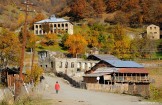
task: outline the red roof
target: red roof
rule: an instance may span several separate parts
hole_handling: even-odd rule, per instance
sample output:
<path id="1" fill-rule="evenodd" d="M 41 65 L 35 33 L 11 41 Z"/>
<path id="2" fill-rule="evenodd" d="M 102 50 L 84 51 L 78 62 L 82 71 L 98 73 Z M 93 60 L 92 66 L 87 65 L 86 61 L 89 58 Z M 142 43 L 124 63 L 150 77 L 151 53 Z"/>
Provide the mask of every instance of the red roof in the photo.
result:
<path id="1" fill-rule="evenodd" d="M 120 68 L 119 71 L 119 73 L 144 73 L 148 74 L 148 70 L 147 70 L 144 68 Z"/>

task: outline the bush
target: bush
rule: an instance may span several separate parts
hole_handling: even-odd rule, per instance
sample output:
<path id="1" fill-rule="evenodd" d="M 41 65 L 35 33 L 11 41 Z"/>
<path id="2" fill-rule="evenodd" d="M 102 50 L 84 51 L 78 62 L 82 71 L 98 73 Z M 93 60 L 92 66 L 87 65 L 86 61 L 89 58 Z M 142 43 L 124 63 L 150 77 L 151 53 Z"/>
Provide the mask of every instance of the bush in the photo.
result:
<path id="1" fill-rule="evenodd" d="M 156 87 L 152 85 L 150 87 L 150 99 L 155 101 L 162 100 L 162 87 Z"/>

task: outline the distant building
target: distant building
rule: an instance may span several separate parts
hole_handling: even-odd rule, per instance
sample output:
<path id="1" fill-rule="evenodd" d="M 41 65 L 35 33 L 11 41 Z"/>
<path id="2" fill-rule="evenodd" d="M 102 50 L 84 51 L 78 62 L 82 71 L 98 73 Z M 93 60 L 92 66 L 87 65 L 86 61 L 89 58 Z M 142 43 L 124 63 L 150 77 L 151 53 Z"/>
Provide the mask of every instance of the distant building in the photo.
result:
<path id="1" fill-rule="evenodd" d="M 67 20 L 66 20 L 62 18 L 56 18 L 55 15 L 50 16 L 48 19 L 46 19 L 42 20 L 34 23 L 34 34 L 37 35 L 41 35 L 48 34 L 43 30 L 43 26 L 41 26 L 45 23 L 49 23 L 49 33 L 54 33 L 58 34 L 62 32 L 63 31 L 65 31 L 69 34 L 73 34 L 73 24 L 69 22 L 71 21 Z"/>
<path id="2" fill-rule="evenodd" d="M 152 39 L 160 39 L 160 27 L 152 24 L 148 26 L 147 29 L 147 35 Z"/>

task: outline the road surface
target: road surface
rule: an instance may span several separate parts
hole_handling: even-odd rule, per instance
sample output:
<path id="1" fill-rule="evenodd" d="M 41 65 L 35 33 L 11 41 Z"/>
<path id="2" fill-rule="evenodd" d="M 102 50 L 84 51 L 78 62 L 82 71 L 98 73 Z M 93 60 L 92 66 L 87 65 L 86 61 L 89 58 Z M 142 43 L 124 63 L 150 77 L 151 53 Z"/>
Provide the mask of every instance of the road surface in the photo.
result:
<path id="1" fill-rule="evenodd" d="M 87 90 L 75 88 L 71 86 L 68 82 L 61 78 L 59 78 L 55 76 L 48 76 L 46 75 L 44 80 L 43 80 L 42 84 L 44 87 L 43 95 L 43 99 L 47 99 L 52 100 L 52 105 L 161 105 L 161 104 L 153 102 L 149 102 L 145 101 L 140 97 L 133 96 L 121 94 L 116 94 L 103 92 L 99 92 Z M 61 87 L 61 89 L 58 94 L 56 94 L 54 89 L 54 85 L 56 81 L 58 81 Z"/>

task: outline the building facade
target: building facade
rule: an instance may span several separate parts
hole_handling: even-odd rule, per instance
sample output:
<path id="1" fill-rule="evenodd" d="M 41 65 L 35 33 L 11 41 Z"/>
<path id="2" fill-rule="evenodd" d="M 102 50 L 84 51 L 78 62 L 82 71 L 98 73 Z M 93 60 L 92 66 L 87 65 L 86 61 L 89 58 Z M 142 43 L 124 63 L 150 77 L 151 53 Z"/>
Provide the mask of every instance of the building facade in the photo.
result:
<path id="1" fill-rule="evenodd" d="M 67 20 L 66 20 L 62 18 L 56 18 L 55 15 L 53 15 L 51 16 L 47 19 L 42 20 L 34 23 L 34 34 L 37 35 L 42 35 L 47 34 L 47 31 L 46 33 L 43 29 L 43 24 L 47 23 L 49 26 L 49 31 L 48 33 L 55 33 L 58 34 L 62 32 L 66 32 L 71 35 L 73 34 L 73 24 L 69 22 L 71 21 Z"/>
<path id="2" fill-rule="evenodd" d="M 148 26 L 147 29 L 147 35 L 152 39 L 160 39 L 160 27 L 152 24 Z"/>

